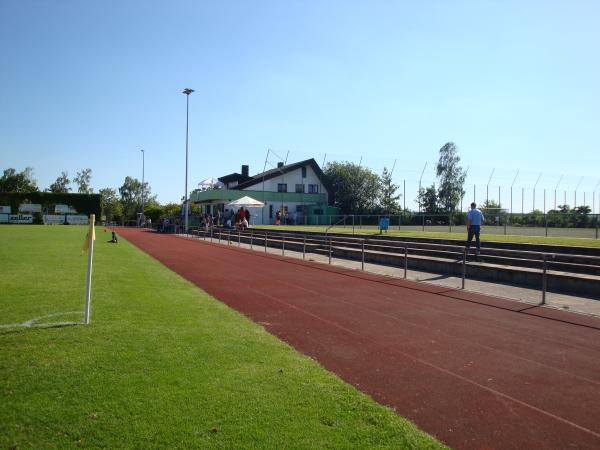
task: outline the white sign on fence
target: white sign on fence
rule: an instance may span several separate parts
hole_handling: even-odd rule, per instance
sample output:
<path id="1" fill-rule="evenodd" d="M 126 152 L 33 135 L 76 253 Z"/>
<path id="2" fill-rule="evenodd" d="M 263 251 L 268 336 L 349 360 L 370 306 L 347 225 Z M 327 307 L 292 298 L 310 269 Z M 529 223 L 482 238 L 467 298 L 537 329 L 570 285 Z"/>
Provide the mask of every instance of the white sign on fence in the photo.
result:
<path id="1" fill-rule="evenodd" d="M 81 225 L 87 225 L 89 221 L 88 217 L 84 215 L 67 215 L 67 222 L 68 224 Z"/>
<path id="2" fill-rule="evenodd" d="M 33 222 L 33 216 L 28 214 L 20 214 L 16 215 L 9 215 L 9 223 L 22 224 L 32 224 Z"/>
<path id="3" fill-rule="evenodd" d="M 54 210 L 55 214 L 76 214 L 79 212 L 67 205 L 58 204 L 54 206 Z"/>
<path id="4" fill-rule="evenodd" d="M 43 219 L 44 224 L 51 225 L 57 225 L 64 224 L 65 222 L 65 216 L 63 215 L 45 215 L 44 214 Z"/>
<path id="5" fill-rule="evenodd" d="M 8 223 L 9 221 L 9 214 L 6 214 L 0 213 L 0 223 Z"/>
<path id="6" fill-rule="evenodd" d="M 10 214 L 11 212 L 11 206 L 6 206 L 0 205 L 0 213 L 5 214 Z"/>
<path id="7" fill-rule="evenodd" d="M 36 204 L 24 203 L 19 206 L 19 212 L 26 212 L 33 213 L 35 212 L 40 213 L 41 211 L 41 204 Z"/>

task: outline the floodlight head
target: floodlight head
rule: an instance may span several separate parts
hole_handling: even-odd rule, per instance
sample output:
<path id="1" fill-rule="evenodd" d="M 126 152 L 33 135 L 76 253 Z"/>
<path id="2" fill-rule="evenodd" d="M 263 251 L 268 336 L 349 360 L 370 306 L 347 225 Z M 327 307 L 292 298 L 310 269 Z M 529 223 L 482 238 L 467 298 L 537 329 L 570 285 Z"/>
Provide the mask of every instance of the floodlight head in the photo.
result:
<path id="1" fill-rule="evenodd" d="M 189 96 L 190 94 L 194 92 L 194 90 L 190 88 L 186 88 L 181 92 Z"/>

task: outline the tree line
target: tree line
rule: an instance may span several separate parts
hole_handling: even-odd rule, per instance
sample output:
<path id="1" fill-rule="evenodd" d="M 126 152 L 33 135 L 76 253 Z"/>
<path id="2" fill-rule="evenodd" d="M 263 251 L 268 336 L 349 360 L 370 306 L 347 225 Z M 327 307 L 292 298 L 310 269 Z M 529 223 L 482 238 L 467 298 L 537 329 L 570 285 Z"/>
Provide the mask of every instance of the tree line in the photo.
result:
<path id="1" fill-rule="evenodd" d="M 152 195 L 150 186 L 148 182 L 143 182 L 133 177 L 127 176 L 122 184 L 117 190 L 109 187 L 97 190 L 101 197 L 102 215 L 109 221 L 124 222 L 136 220 L 138 212 L 142 211 L 142 194 L 144 201 L 144 211 L 147 217 L 156 220 L 160 217 L 178 215 L 181 210 L 181 204 L 172 203 L 161 205 L 158 201 L 156 195 Z M 0 180 L 0 192 L 18 192 L 22 193 L 41 192 L 33 173 L 33 168 L 27 167 L 21 173 L 12 168 L 5 169 Z M 69 177 L 68 172 L 64 171 L 57 178 L 44 192 L 69 194 L 73 189 L 68 185 L 73 183 L 77 184 L 77 192 L 83 194 L 91 194 L 95 192 L 91 186 L 92 170 L 88 168 L 78 171 L 72 181 Z"/>
<path id="2" fill-rule="evenodd" d="M 334 206 L 340 208 L 343 214 L 383 214 L 394 215 L 404 212 L 400 202 L 401 195 L 397 193 L 400 187 L 392 182 L 392 174 L 385 166 L 381 175 L 376 174 L 369 169 L 349 162 L 331 162 L 326 165 L 324 172 L 333 188 L 334 194 Z M 455 211 L 464 193 L 463 187 L 466 177 L 466 172 L 460 165 L 460 159 L 456 145 L 452 142 L 448 142 L 439 151 L 439 158 L 436 168 L 436 172 L 439 182 L 437 190 L 433 185 L 426 188 L 420 188 L 417 198 L 421 210 L 429 213 L 450 212 Z"/>

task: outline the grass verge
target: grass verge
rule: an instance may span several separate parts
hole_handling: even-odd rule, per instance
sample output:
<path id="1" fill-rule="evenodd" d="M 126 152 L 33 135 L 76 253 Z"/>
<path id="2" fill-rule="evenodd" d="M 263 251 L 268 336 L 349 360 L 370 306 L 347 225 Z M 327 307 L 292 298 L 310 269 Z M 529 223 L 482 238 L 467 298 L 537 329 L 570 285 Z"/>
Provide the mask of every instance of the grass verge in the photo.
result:
<path id="1" fill-rule="evenodd" d="M 127 243 L 107 244 L 108 236 L 98 229 L 94 265 L 91 325 L 54 328 L 0 328 L 0 448 L 443 448 L 438 442 L 389 410 L 363 395 L 236 312 L 211 297 Z M 3 265 L 0 281 L 0 324 L 16 323 L 47 314 L 82 310 L 86 260 L 79 250 L 85 234 L 85 227 L 1 226 L 0 231 L 0 257 Z"/>

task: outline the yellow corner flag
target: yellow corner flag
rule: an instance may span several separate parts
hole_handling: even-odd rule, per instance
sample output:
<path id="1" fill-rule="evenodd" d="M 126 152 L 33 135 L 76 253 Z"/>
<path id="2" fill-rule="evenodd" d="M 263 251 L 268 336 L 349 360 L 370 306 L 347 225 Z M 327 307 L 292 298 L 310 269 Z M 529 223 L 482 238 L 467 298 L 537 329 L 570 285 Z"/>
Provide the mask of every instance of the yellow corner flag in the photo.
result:
<path id="1" fill-rule="evenodd" d="M 95 226 L 94 228 L 95 220 L 95 216 L 96 215 L 92 214 L 90 215 L 89 226 L 88 231 L 86 235 L 85 241 L 82 247 L 82 252 L 88 251 L 89 249 L 90 239 L 91 241 L 95 240 Z"/>

